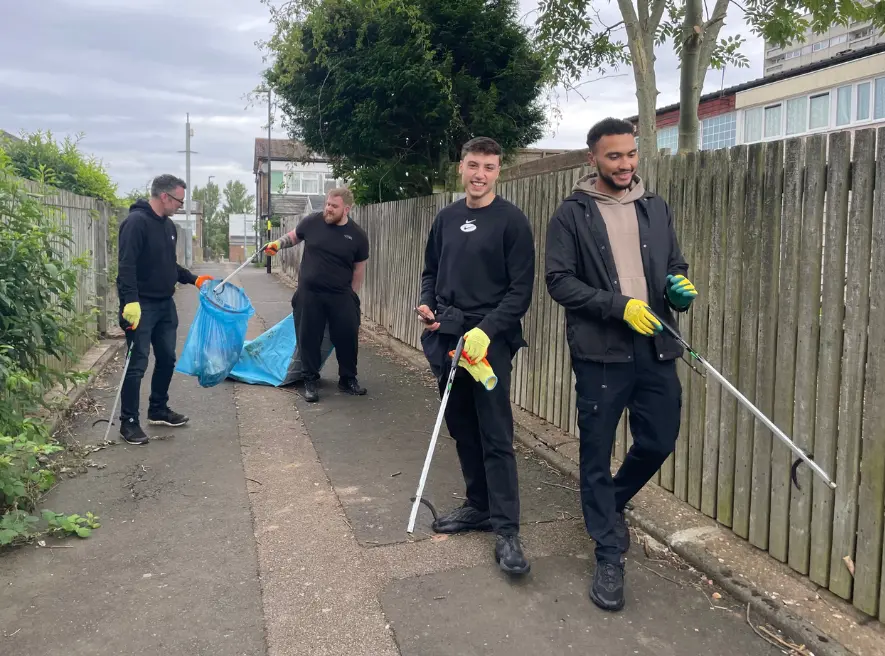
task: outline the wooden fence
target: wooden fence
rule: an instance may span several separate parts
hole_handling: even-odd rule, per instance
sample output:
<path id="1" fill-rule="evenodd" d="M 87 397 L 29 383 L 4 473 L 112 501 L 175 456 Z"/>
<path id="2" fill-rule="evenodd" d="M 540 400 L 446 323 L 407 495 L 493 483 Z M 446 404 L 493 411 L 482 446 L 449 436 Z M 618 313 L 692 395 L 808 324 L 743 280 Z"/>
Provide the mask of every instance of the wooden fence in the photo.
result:
<path id="1" fill-rule="evenodd" d="M 683 421 L 677 448 L 654 481 L 800 573 L 846 599 L 865 612 L 885 620 L 885 584 L 882 574 L 885 491 L 885 204 L 885 131 L 868 129 L 802 138 L 645 160 L 641 168 L 647 185 L 670 203 L 692 280 L 701 293 L 690 312 L 680 318 L 680 328 L 691 344 L 804 448 L 838 483 L 837 491 L 828 490 L 806 467 L 799 468 L 800 491 L 790 485 L 791 452 L 714 382 L 679 366 L 684 388 Z M 537 248 L 534 299 L 523 325 L 529 346 L 517 355 L 513 377 L 512 402 L 561 429 L 577 434 L 574 383 L 565 337 L 564 311 L 547 295 L 543 272 L 547 222 L 586 167 L 510 180 L 499 185 L 498 192 L 524 210 L 533 225 Z M 454 198 L 449 193 L 355 208 L 354 219 L 369 233 L 371 251 L 362 303 L 364 314 L 387 329 L 396 338 L 418 349 L 421 328 L 414 318 L 427 233 L 437 212 Z M 623 418 L 614 454 L 623 457 L 632 440 Z M 301 248 L 283 256 L 283 272 L 294 274 Z M 848 555 L 857 567 L 853 577 L 843 559 Z"/>
<path id="2" fill-rule="evenodd" d="M 28 191 L 41 197 L 44 204 L 56 210 L 56 216 L 69 230 L 72 241 L 66 249 L 65 260 L 70 263 L 74 259 L 85 255 L 89 257 L 90 265 L 79 278 L 77 291 L 76 313 L 93 313 L 88 334 L 74 342 L 78 355 L 85 353 L 94 343 L 96 336 L 107 334 L 109 318 L 113 321 L 116 315 L 117 297 L 113 279 L 109 282 L 109 263 L 112 271 L 116 270 L 116 262 L 109 262 L 110 255 L 116 253 L 116 248 L 110 242 L 110 227 L 115 208 L 99 200 L 48 187 L 44 188 L 32 181 L 22 180 L 23 184 Z M 67 368 L 73 362 L 51 362 Z"/>

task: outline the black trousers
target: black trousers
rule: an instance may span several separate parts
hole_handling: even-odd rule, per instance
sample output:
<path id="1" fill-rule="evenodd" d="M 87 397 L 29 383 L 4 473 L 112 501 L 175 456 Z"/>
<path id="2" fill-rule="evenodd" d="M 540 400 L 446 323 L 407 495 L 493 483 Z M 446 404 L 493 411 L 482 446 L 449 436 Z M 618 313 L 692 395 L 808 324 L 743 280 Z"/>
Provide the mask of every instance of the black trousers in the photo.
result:
<path id="1" fill-rule="evenodd" d="M 619 563 L 622 556 L 615 533 L 616 513 L 623 512 L 625 505 L 651 478 L 674 450 L 680 427 L 681 397 L 682 389 L 677 374 L 675 361 L 657 361 L 652 341 L 648 338 L 636 335 L 633 362 L 609 364 L 574 360 L 573 367 L 575 372 L 580 446 L 579 450 L 581 499 L 586 529 L 596 543 L 597 560 Z M 618 422 L 625 408 L 629 410 L 629 422 L 633 443 L 616 475 L 612 477 L 610 467 L 612 451 Z"/>
<path id="2" fill-rule="evenodd" d="M 504 340 L 490 344 L 487 358 L 498 379 L 496 387 L 489 392 L 463 369 L 459 368 L 452 386 L 445 414 L 446 425 L 454 440 L 466 488 L 467 504 L 480 510 L 489 512 L 493 530 L 499 534 L 518 534 L 520 507 L 516 458 L 513 447 L 513 419 L 510 401 L 510 391 L 513 351 Z M 426 331 L 422 339 L 425 354 L 439 383 L 440 397 L 444 391 L 452 360 L 445 355 L 456 347 L 457 337 Z"/>
<path id="3" fill-rule="evenodd" d="M 153 347 L 155 363 L 151 384 L 151 392 L 149 402 L 149 413 L 162 411 L 166 408 L 169 400 L 168 392 L 176 361 L 176 345 L 178 322 L 177 310 L 173 298 L 161 300 L 142 299 L 140 303 L 142 313 L 138 328 L 134 331 L 125 330 L 126 324 L 121 319 L 120 324 L 124 328 L 128 346 L 132 346 L 132 354 L 121 392 L 121 422 L 133 418 L 138 422 L 139 412 L 141 383 L 147 368 L 151 349 Z"/>
<path id="4" fill-rule="evenodd" d="M 327 322 L 330 338 L 335 349 L 340 379 L 353 379 L 357 377 L 358 343 L 360 321 L 360 303 L 358 295 L 352 291 L 337 293 L 317 292 L 307 289 L 299 289 L 297 303 L 300 309 L 300 319 L 296 328 L 297 338 L 300 342 L 303 376 L 305 381 L 318 379 L 322 362 L 321 349 Z"/>

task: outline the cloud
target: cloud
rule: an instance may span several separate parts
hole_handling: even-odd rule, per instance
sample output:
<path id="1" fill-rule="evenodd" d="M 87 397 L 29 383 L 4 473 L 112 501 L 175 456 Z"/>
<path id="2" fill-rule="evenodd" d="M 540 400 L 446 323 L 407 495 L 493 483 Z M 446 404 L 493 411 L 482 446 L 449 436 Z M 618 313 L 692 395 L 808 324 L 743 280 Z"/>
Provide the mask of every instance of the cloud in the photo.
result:
<path id="1" fill-rule="evenodd" d="M 10 132 L 50 130 L 59 138 L 85 133 L 80 147 L 103 161 L 123 192 L 140 186 L 161 172 L 184 175 L 185 120 L 189 113 L 193 130 L 191 166 L 192 184 L 203 185 L 212 174 L 218 184 L 234 178 L 253 188 L 252 162 L 255 138 L 266 136 L 266 105 L 260 96 L 253 107 L 245 96 L 259 84 L 264 63 L 255 42 L 271 36 L 267 7 L 257 0 L 45 0 L 4 3 L 0 42 L 0 128 Z M 607 78 L 586 84 L 580 90 L 584 97 L 559 94 L 560 115 L 537 147 L 581 148 L 589 126 L 607 115 L 628 116 L 637 113 L 632 74 L 628 67 Z M 659 105 L 677 101 L 679 76 L 676 59 L 668 46 L 658 50 Z M 726 70 L 725 87 L 761 75 L 762 44 L 754 39 L 745 50 L 753 63 L 752 70 Z M 723 35 L 746 32 L 737 9 L 731 10 Z M 615 3 L 597 3 L 603 18 L 614 23 L 621 19 Z M 529 24 L 536 18 L 537 0 L 524 0 L 519 10 Z M 720 73 L 708 74 L 704 91 L 715 90 L 723 83 Z M 286 137 L 276 116 L 273 136 Z"/>

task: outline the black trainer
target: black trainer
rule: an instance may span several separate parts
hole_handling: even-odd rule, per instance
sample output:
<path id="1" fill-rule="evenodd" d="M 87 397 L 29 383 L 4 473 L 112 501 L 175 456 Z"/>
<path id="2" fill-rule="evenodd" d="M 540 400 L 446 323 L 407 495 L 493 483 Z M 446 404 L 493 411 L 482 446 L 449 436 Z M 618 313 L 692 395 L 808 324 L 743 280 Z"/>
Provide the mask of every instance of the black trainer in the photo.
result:
<path id="1" fill-rule="evenodd" d="M 629 550 L 631 543 L 631 538 L 628 526 L 623 512 L 617 514 L 618 518 L 615 526 L 615 530 L 620 548 L 622 553 L 626 554 Z"/>
<path id="2" fill-rule="evenodd" d="M 445 515 L 441 516 L 433 522 L 432 528 L 435 532 L 451 534 L 469 531 L 481 531 L 486 532 L 492 529 L 489 512 L 480 510 L 465 504 Z"/>
<path id="3" fill-rule="evenodd" d="M 625 605 L 624 591 L 624 569 L 623 565 L 597 561 L 597 565 L 589 595 L 591 600 L 601 609 L 611 611 L 620 611 Z"/>
<path id="4" fill-rule="evenodd" d="M 316 380 L 304 380 L 304 397 L 306 401 L 311 403 L 316 402 L 319 400 L 318 388 Z"/>
<path id="5" fill-rule="evenodd" d="M 338 385 L 339 390 L 345 393 L 358 396 L 364 395 L 368 392 L 366 389 L 360 386 L 356 378 L 351 378 L 349 379 L 340 379 Z"/>
<path id="6" fill-rule="evenodd" d="M 148 437 L 134 418 L 122 421 L 120 431 L 121 439 L 129 444 L 141 446 L 147 445 L 149 441 Z"/>
<path id="7" fill-rule="evenodd" d="M 184 425 L 190 420 L 187 416 L 174 412 L 168 407 L 160 411 L 149 411 L 148 416 L 148 420 L 151 425 L 164 425 L 174 427 L 179 427 Z"/>
<path id="8" fill-rule="evenodd" d="M 512 575 L 520 575 L 527 574 L 530 570 L 530 565 L 524 556 L 518 535 L 499 535 L 496 536 L 495 555 L 496 561 L 502 571 Z"/>

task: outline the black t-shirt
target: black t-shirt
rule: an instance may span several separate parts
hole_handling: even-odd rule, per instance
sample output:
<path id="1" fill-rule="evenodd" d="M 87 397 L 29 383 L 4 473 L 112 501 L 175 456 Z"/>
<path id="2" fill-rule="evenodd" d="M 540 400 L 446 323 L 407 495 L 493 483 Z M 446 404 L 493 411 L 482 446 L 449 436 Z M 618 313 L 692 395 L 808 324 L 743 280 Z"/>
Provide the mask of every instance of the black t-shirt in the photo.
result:
<path id="1" fill-rule="evenodd" d="M 432 226 L 425 251 L 425 266 L 422 277 L 421 302 L 436 311 L 440 304 L 456 307 L 467 314 L 484 317 L 479 325 L 491 337 L 498 333 L 517 329 L 531 302 L 534 283 L 535 250 L 531 226 L 525 214 L 510 202 L 497 195 L 489 206 L 473 209 L 468 207 L 465 200 L 459 200 L 440 211 Z"/>
<path id="2" fill-rule="evenodd" d="M 322 213 L 316 213 L 304 218 L 297 226 L 295 231 L 298 240 L 304 242 L 304 250 L 298 283 L 311 290 L 323 292 L 343 292 L 352 290 L 353 271 L 356 263 L 367 260 L 369 255 L 369 242 L 365 231 L 351 220 L 343 225 L 330 225 L 325 222 Z"/>

